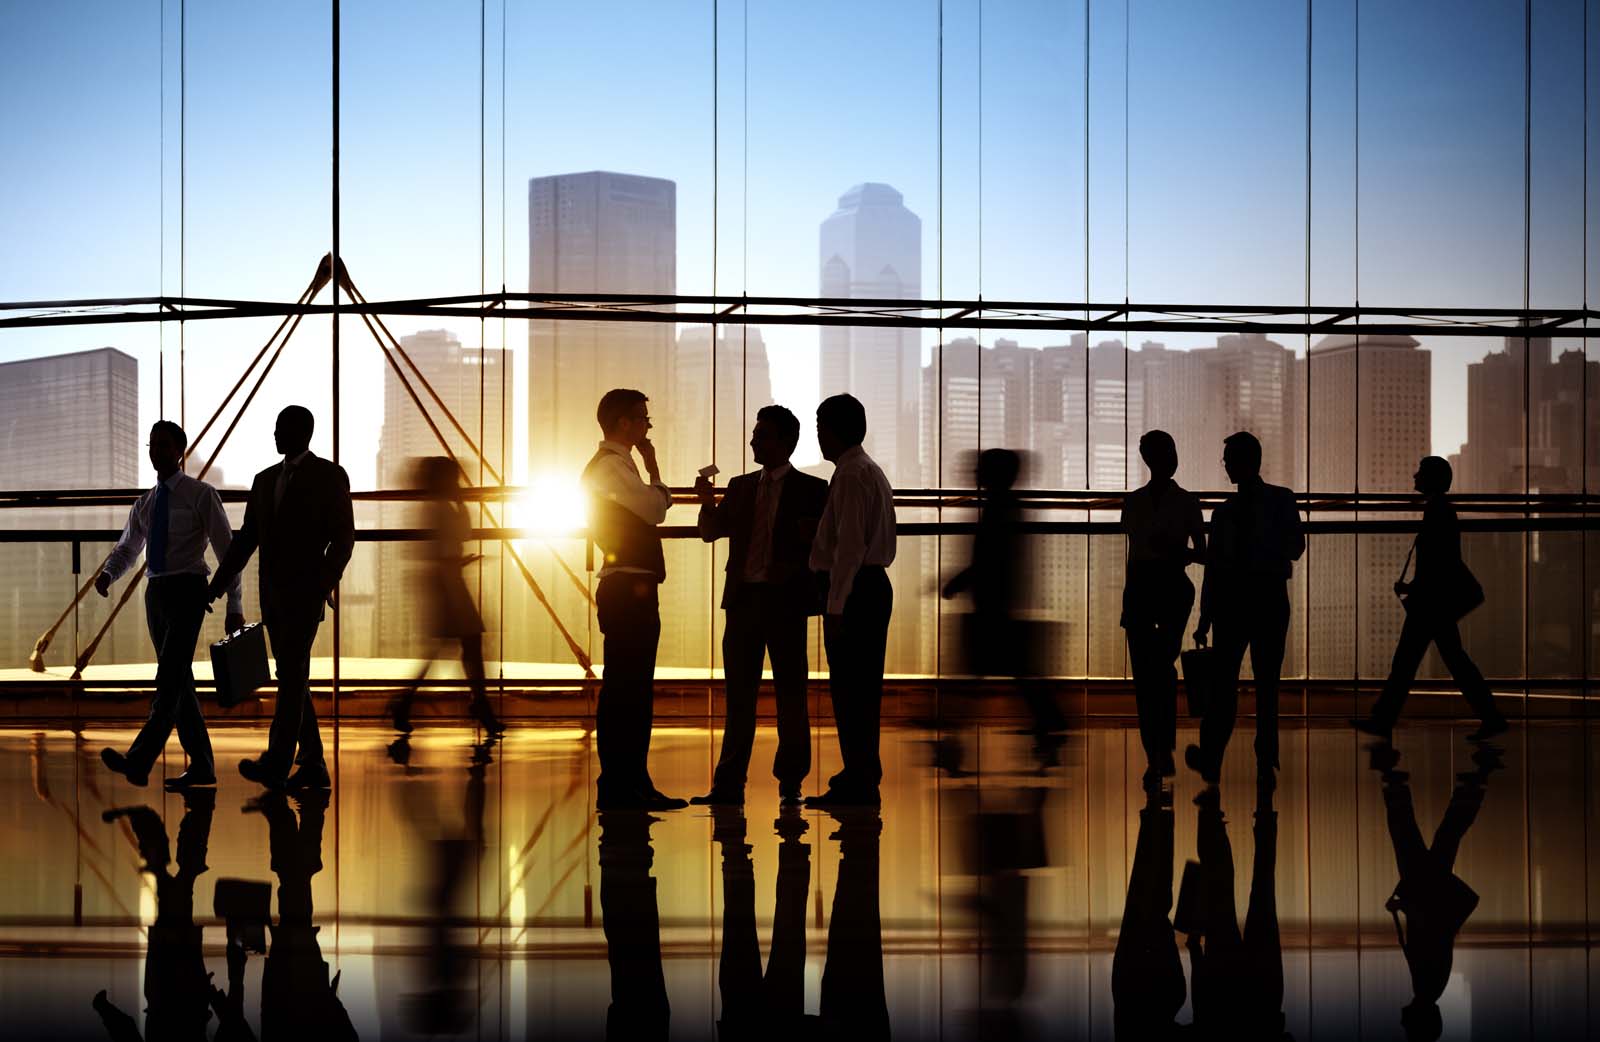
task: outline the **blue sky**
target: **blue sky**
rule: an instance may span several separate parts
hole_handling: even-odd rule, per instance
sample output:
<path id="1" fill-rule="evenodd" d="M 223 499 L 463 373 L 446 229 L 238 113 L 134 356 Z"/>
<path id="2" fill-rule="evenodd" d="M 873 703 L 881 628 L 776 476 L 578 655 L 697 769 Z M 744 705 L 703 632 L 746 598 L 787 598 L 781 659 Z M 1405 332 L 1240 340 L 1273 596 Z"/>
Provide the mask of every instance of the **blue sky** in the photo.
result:
<path id="1" fill-rule="evenodd" d="M 848 187 L 866 179 L 894 184 L 923 220 L 925 295 L 1194 302 L 1300 302 L 1309 282 L 1314 303 L 1519 306 L 1524 290 L 1524 5 L 1500 0 L 1360 5 L 1329 0 L 1314 4 L 1308 69 L 1306 6 L 1273 0 L 1057 3 L 724 3 L 532 4 L 491 5 L 481 26 L 476 5 L 343 3 L 342 247 L 351 270 L 371 298 L 526 286 L 526 181 L 531 176 L 604 167 L 678 182 L 679 292 L 815 293 L 817 226 Z M 171 294 L 292 298 L 329 244 L 329 18 L 326 3 L 189 5 L 181 70 L 178 2 L 11 4 L 0 10 L 0 233 L 0 299 Z M 1584 300 L 1583 0 L 1538 4 L 1533 32 L 1530 296 L 1535 304 L 1576 306 Z M 178 399 L 176 325 L 10 332 L 0 337 L 0 359 L 112 344 L 140 357 L 146 418 Z M 183 331 L 185 410 L 192 429 L 232 382 L 241 350 L 259 345 L 271 324 L 200 322 Z M 370 383 L 382 377 L 375 351 L 346 352 L 344 453 L 359 484 L 369 477 L 379 429 Z M 1434 450 L 1453 452 L 1465 435 L 1464 370 L 1490 343 L 1435 341 Z M 298 396 L 325 412 L 328 330 L 309 327 L 260 400 Z M 770 331 L 775 379 L 802 409 L 816 397 L 815 330 Z M 269 460 L 270 408 L 245 420 L 224 460 L 233 481 Z M 1307 76 L 1310 80 L 1310 240 L 1307 236 Z M 514 324 L 503 335 L 521 359 L 526 332 Z"/>

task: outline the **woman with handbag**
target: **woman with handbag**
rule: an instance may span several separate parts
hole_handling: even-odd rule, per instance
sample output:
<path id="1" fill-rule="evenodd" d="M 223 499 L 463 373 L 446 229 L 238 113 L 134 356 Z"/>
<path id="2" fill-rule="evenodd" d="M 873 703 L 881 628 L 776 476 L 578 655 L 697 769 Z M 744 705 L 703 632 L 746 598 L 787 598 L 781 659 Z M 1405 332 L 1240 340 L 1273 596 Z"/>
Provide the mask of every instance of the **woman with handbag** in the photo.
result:
<path id="1" fill-rule="evenodd" d="M 1483 602 L 1484 592 L 1461 557 L 1459 519 L 1445 498 L 1454 477 L 1449 463 L 1439 456 L 1423 457 L 1414 478 L 1416 490 L 1426 497 L 1421 528 L 1394 589 L 1405 605 L 1406 615 L 1387 681 L 1370 717 L 1353 719 L 1352 725 L 1363 732 L 1385 739 L 1390 737 L 1429 644 L 1433 644 L 1481 723 L 1468 740 L 1483 741 L 1506 731 L 1509 724 L 1495 706 L 1489 685 L 1462 645 L 1457 621 Z M 1411 582 L 1404 578 L 1414 556 L 1416 568 Z"/>

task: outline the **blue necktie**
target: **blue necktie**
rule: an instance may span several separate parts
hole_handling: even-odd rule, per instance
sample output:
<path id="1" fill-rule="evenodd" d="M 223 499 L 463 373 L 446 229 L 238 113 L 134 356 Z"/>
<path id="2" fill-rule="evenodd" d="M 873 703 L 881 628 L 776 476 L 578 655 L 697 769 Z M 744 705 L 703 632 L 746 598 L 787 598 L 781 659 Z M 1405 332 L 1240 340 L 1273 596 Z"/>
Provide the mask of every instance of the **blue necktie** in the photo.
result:
<path id="1" fill-rule="evenodd" d="M 169 536 L 169 489 L 163 481 L 158 485 L 150 521 L 147 552 L 147 563 L 150 571 L 154 574 L 165 573 L 167 564 L 167 551 Z"/>

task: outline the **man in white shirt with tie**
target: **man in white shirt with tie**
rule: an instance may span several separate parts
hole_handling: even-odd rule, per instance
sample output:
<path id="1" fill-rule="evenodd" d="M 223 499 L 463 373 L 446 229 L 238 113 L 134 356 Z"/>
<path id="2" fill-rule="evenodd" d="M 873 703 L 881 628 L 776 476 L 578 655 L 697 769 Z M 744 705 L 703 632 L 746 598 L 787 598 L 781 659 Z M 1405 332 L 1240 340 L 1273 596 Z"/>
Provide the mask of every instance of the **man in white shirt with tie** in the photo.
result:
<path id="1" fill-rule="evenodd" d="M 829 686 L 843 769 L 830 780 L 828 792 L 809 798 L 806 805 L 823 807 L 878 803 L 882 771 L 879 756 L 879 722 L 887 634 L 894 594 L 885 570 L 895 558 L 896 540 L 893 491 L 881 468 L 862 449 L 867 427 L 863 404 L 847 393 L 826 398 L 817 409 L 817 436 L 823 456 L 836 466 L 812 548 L 809 567 L 826 578 L 824 641 L 830 670 Z"/>
<path id="2" fill-rule="evenodd" d="M 203 555 L 208 542 L 220 563 L 232 541 L 232 528 L 215 488 L 180 471 L 188 436 L 177 424 L 161 419 L 149 431 L 148 453 L 159 482 L 133 505 L 121 537 L 94 581 L 102 598 L 144 550 L 148 577 L 145 596 L 147 625 L 158 659 L 156 686 L 148 719 L 125 755 L 109 747 L 101 752 L 103 763 L 135 785 L 144 786 L 175 725 L 189 762 L 188 770 L 164 783 L 169 791 L 216 784 L 213 752 L 196 693 L 192 668 L 194 652 L 208 603 L 206 593 L 209 568 Z M 237 575 L 227 589 L 226 632 L 233 632 L 244 625 L 240 584 Z"/>
<path id="3" fill-rule="evenodd" d="M 590 500 L 590 534 L 605 556 L 595 597 L 597 620 L 603 635 L 604 670 L 596 711 L 596 739 L 601 771 L 597 781 L 597 809 L 674 809 L 687 806 L 687 801 L 666 796 L 654 787 L 647 765 L 653 713 L 653 675 L 660 631 L 658 586 L 665 580 L 664 556 L 657 527 L 666 518 L 672 494 L 661 478 L 654 445 L 649 439 L 651 422 L 644 393 L 619 387 L 604 394 L 595 413 L 604 438 L 582 474 L 581 483 Z M 632 457 L 636 449 L 650 481 L 642 480 Z"/>

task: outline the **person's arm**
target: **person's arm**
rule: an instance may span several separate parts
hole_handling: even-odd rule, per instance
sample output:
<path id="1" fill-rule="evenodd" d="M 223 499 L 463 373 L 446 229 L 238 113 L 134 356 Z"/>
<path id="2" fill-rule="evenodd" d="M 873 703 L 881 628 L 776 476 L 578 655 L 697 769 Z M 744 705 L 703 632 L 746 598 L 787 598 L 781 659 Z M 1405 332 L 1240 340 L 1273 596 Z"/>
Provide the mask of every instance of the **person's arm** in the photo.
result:
<path id="1" fill-rule="evenodd" d="M 231 525 L 219 495 L 213 487 L 205 485 L 201 492 L 200 508 L 203 513 L 209 541 L 220 566 L 233 540 Z M 242 625 L 243 615 L 241 574 L 236 572 L 227 586 L 226 617 L 225 627 L 230 633 Z"/>
<path id="2" fill-rule="evenodd" d="M 1292 491 L 1286 490 L 1284 496 L 1284 526 L 1285 552 L 1290 561 L 1299 560 L 1305 551 L 1306 545 L 1305 535 L 1296 500 Z"/>
<path id="3" fill-rule="evenodd" d="M 1185 562 L 1203 564 L 1206 559 L 1207 545 L 1204 520 L 1199 504 L 1198 497 L 1190 497 L 1185 525 L 1187 533 L 1187 543 L 1184 556 Z"/>
<path id="4" fill-rule="evenodd" d="M 696 484 L 697 490 L 704 489 L 701 495 L 701 504 L 697 520 L 697 527 L 702 540 L 708 543 L 730 535 L 730 504 L 735 486 L 730 482 L 719 501 L 713 501 L 709 479 L 701 477 Z"/>
<path id="5" fill-rule="evenodd" d="M 329 542 L 323 558 L 321 574 L 322 592 L 324 597 L 331 595 L 352 555 L 354 539 L 353 508 L 350 494 L 348 477 L 343 468 L 334 465 L 332 501 L 329 505 Z"/>
<path id="6" fill-rule="evenodd" d="M 1200 601 L 1200 611 L 1195 638 L 1197 643 L 1205 643 L 1211 623 L 1216 593 L 1216 571 L 1220 566 L 1220 556 L 1218 535 L 1226 519 L 1225 506 L 1220 506 L 1213 510 L 1211 522 L 1211 536 L 1206 545 Z"/>
<path id="7" fill-rule="evenodd" d="M 657 525 L 664 521 L 671 503 L 671 491 L 658 479 L 649 484 L 640 479 L 626 460 L 619 458 L 607 458 L 591 472 L 591 491 L 625 508 L 648 524 Z"/>
<path id="8" fill-rule="evenodd" d="M 865 557 L 868 513 L 872 506 L 872 487 L 865 472 L 858 471 L 843 478 L 836 477 L 833 493 L 833 507 L 836 524 L 828 594 L 825 610 L 827 615 L 842 615 L 856 575 Z"/>
<path id="9" fill-rule="evenodd" d="M 240 574 L 259 544 L 259 531 L 258 490 L 254 485 L 246 507 L 245 517 L 240 531 L 234 535 L 213 576 L 208 589 L 208 599 L 214 600 L 230 587 L 233 580 Z"/>
<path id="10" fill-rule="evenodd" d="M 131 508 L 121 536 L 103 565 L 95 581 L 96 590 L 103 596 L 107 595 L 110 584 L 122 576 L 144 548 L 147 536 L 144 517 L 139 509 L 143 502 L 143 496 Z"/>

